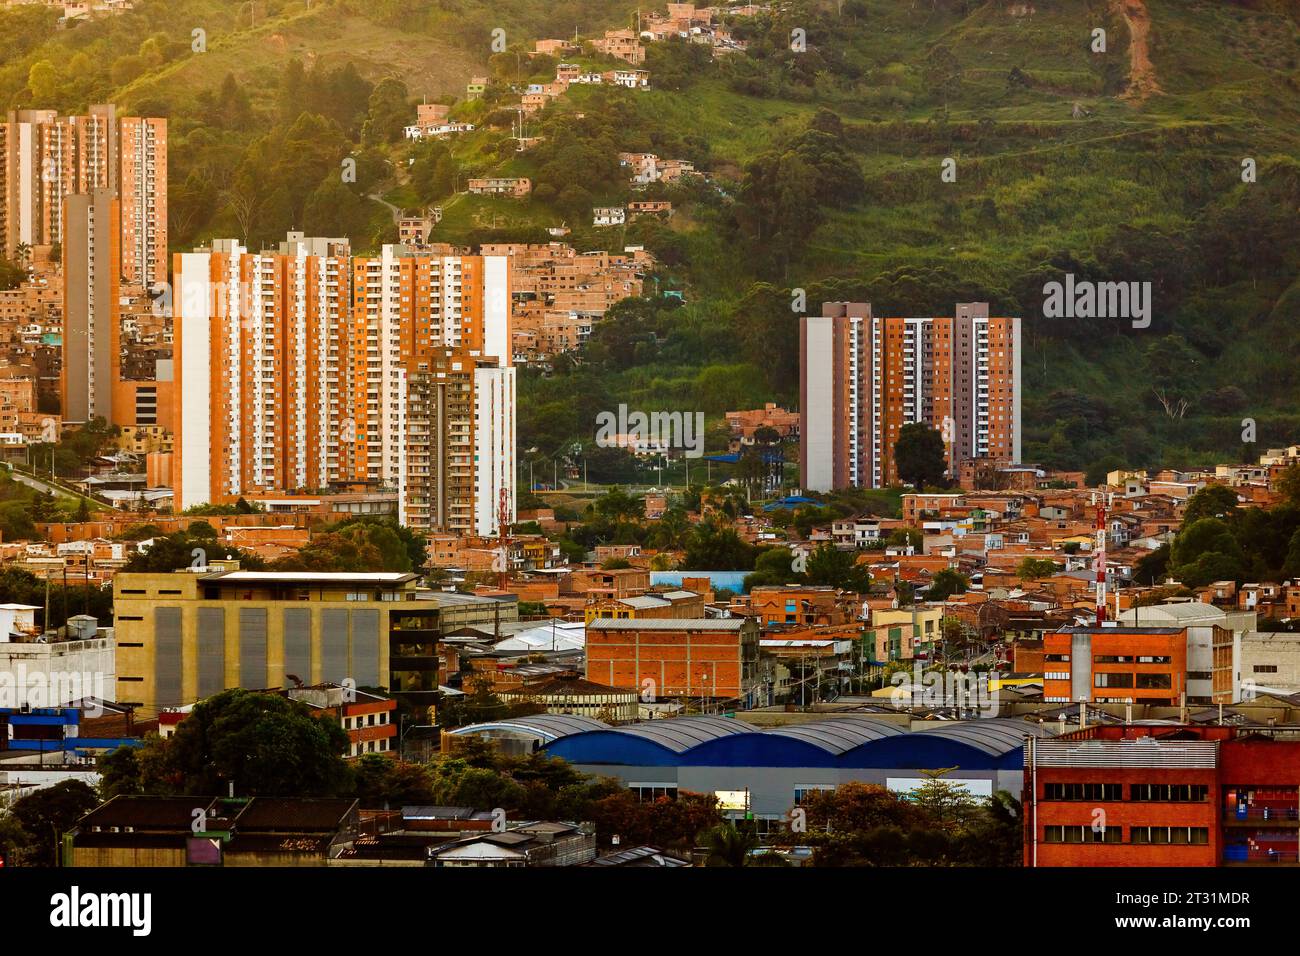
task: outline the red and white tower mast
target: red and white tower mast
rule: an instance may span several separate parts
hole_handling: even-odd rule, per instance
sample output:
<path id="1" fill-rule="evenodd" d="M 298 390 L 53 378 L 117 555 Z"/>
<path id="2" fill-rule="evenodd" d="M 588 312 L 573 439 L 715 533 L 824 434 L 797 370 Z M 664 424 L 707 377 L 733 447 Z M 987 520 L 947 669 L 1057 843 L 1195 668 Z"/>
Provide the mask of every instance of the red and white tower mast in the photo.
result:
<path id="1" fill-rule="evenodd" d="M 1099 626 L 1106 620 L 1107 610 L 1107 559 L 1106 555 L 1107 537 L 1107 504 L 1106 495 L 1103 491 L 1098 500 L 1094 552 L 1094 566 L 1096 577 L 1095 593 L 1096 597 L 1096 621 Z"/>

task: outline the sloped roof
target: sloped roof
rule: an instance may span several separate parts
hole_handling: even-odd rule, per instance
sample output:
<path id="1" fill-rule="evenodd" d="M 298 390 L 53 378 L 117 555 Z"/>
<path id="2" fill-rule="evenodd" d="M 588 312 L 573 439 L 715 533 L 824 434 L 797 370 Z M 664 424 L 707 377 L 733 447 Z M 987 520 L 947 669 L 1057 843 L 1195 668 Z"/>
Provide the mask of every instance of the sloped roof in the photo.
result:
<path id="1" fill-rule="evenodd" d="M 492 730 L 498 730 L 535 735 L 548 743 L 571 735 L 594 731 L 610 730 L 610 726 L 601 721 L 581 716 L 541 714 L 471 725 L 450 732 L 456 735 L 472 735 Z"/>
<path id="2" fill-rule="evenodd" d="M 837 755 L 844 753 L 856 746 L 886 737 L 906 734 L 904 730 L 892 722 L 877 717 L 846 715 L 811 723 L 791 725 L 764 731 L 767 735 L 800 740 Z"/>

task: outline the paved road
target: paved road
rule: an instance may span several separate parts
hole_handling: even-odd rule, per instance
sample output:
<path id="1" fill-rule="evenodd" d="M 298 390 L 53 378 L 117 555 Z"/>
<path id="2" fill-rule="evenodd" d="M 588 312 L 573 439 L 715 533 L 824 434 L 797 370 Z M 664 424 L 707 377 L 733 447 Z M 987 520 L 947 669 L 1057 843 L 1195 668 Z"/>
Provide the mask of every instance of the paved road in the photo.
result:
<path id="1" fill-rule="evenodd" d="M 393 223 L 397 225 L 402 217 L 402 210 L 398 207 L 388 202 L 377 194 L 369 194 L 368 198 L 384 206 L 390 210 Z"/>
<path id="2" fill-rule="evenodd" d="M 42 492 L 52 493 L 57 497 L 63 497 L 75 500 L 81 497 L 60 487 L 32 477 L 11 467 L 9 471 L 11 476 L 20 483 Z"/>

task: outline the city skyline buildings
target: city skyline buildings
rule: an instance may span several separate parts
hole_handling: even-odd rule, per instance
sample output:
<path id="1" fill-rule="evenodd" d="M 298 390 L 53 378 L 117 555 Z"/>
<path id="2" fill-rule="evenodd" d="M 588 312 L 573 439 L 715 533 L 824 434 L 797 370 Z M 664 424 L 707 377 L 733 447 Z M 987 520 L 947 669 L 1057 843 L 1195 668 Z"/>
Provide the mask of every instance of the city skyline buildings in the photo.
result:
<path id="1" fill-rule="evenodd" d="M 987 303 L 957 303 L 953 317 L 882 317 L 874 314 L 870 303 L 826 302 L 820 316 L 806 316 L 800 322 L 800 406 L 802 411 L 800 485 L 806 491 L 827 491 L 850 487 L 883 487 L 899 481 L 894 448 L 903 425 L 924 422 L 943 435 L 947 468 L 953 473 L 964 459 L 985 458 L 1019 460 L 1021 453 L 1021 331 L 1019 318 L 990 317 Z"/>
<path id="2" fill-rule="evenodd" d="M 121 278 L 125 283 L 146 287 L 168 280 L 167 174 L 167 119 L 155 117 L 119 116 L 113 104 L 95 104 L 83 115 L 61 116 L 53 109 L 11 110 L 0 124 L 0 250 L 6 258 L 17 260 L 19 249 L 62 245 L 69 197 L 106 189 L 114 192 L 120 201 Z"/>
<path id="3" fill-rule="evenodd" d="M 503 490 L 509 522 L 515 515 L 515 373 L 511 364 L 509 267 L 504 257 L 448 255 L 447 251 L 388 244 L 375 256 L 352 256 L 347 239 L 310 238 L 292 232 L 278 249 L 254 254 L 234 240 L 216 240 L 204 249 L 175 256 L 173 305 L 177 379 L 173 417 L 176 427 L 172 468 L 176 508 L 234 500 L 241 495 L 329 488 L 384 488 L 398 491 L 399 519 L 414 528 L 486 535 L 497 533 Z"/>

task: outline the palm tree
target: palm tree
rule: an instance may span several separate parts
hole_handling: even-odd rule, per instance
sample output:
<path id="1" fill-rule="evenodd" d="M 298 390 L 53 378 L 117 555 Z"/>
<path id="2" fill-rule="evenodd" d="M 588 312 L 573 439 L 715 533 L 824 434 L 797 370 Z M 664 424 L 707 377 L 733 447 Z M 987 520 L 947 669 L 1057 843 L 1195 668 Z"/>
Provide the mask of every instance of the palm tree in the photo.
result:
<path id="1" fill-rule="evenodd" d="M 739 829 L 734 822 L 729 822 L 712 827 L 704 836 L 704 845 L 708 852 L 706 865 L 712 867 L 742 867 L 748 864 L 750 851 L 758 847 L 758 841 L 753 832 L 748 829 Z"/>

